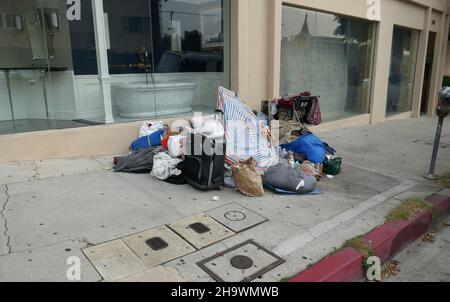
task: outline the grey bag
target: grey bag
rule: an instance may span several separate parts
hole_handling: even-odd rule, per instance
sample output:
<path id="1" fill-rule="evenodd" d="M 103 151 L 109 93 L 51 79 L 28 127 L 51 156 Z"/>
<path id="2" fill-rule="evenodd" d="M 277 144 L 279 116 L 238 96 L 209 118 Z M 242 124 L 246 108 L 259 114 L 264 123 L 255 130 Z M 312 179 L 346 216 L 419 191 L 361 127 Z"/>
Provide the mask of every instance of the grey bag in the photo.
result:
<path id="1" fill-rule="evenodd" d="M 132 153 L 126 156 L 115 158 L 115 163 L 114 172 L 137 173 L 150 173 L 153 168 L 153 163 L 154 153 L 153 151 L 157 148 L 148 148 L 144 149 L 132 152 Z"/>
<path id="2" fill-rule="evenodd" d="M 301 193 L 309 193 L 315 190 L 317 182 L 316 178 L 312 176 L 303 175 L 300 171 L 290 167 L 286 161 L 280 161 L 277 165 L 270 167 L 266 172 L 264 176 L 262 176 L 264 184 L 268 185 L 274 188 L 281 189 L 287 191 Z"/>

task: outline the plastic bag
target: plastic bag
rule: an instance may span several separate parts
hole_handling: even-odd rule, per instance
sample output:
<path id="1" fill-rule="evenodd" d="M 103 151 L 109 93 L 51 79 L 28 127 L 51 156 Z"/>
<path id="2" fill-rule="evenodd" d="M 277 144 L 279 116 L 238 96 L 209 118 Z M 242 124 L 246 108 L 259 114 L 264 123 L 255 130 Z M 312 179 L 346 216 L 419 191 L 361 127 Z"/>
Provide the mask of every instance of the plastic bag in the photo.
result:
<path id="1" fill-rule="evenodd" d="M 161 121 L 156 121 L 154 122 L 150 121 L 148 122 L 144 122 L 140 129 L 139 134 L 139 138 L 153 134 L 155 132 L 160 130 L 164 128 L 164 123 Z"/>
<path id="2" fill-rule="evenodd" d="M 193 127 L 194 132 L 197 133 L 203 130 L 203 126 L 206 121 L 215 119 L 215 116 L 213 115 L 209 115 L 211 116 L 195 116 L 192 118 L 191 119 L 191 123 Z"/>
<path id="3" fill-rule="evenodd" d="M 181 170 L 176 167 L 183 161 L 180 159 L 175 159 L 171 157 L 167 154 L 162 152 L 155 155 L 154 158 L 153 168 L 150 175 L 161 180 L 166 180 L 172 176 L 178 176 L 182 174 Z"/>
<path id="4" fill-rule="evenodd" d="M 307 133 L 302 136 L 296 140 L 289 144 L 285 144 L 280 146 L 280 147 L 293 152 L 306 155 L 306 159 L 316 164 L 322 163 L 325 159 L 326 155 L 326 150 L 325 146 L 321 140 L 315 135 L 311 133 Z"/>
<path id="5" fill-rule="evenodd" d="M 224 128 L 221 123 L 217 120 L 208 120 L 203 124 L 202 129 L 202 131 L 203 135 L 210 139 L 216 139 L 223 138 L 225 134 L 225 132 Z"/>
<path id="6" fill-rule="evenodd" d="M 323 167 L 323 172 L 326 174 L 334 176 L 340 174 L 342 162 L 342 158 L 338 157 L 333 157 L 329 158 L 327 157 L 324 162 Z"/>
<path id="7" fill-rule="evenodd" d="M 162 138 L 164 135 L 165 131 L 164 130 L 160 130 L 155 132 L 150 135 L 141 137 L 133 142 L 131 145 L 131 150 L 134 151 L 148 148 L 153 147 L 157 147 L 161 146 L 161 142 Z"/>
<path id="8" fill-rule="evenodd" d="M 168 150 L 171 157 L 176 158 L 177 158 L 185 154 L 185 150 L 186 136 L 177 135 L 175 136 L 171 136 L 168 141 Z"/>
<path id="9" fill-rule="evenodd" d="M 262 178 L 257 169 L 257 161 L 253 158 L 251 158 L 246 161 L 240 162 L 232 167 L 233 173 L 235 179 L 235 183 L 238 190 L 243 194 L 250 197 L 259 197 L 264 195 L 264 190 L 263 185 Z"/>

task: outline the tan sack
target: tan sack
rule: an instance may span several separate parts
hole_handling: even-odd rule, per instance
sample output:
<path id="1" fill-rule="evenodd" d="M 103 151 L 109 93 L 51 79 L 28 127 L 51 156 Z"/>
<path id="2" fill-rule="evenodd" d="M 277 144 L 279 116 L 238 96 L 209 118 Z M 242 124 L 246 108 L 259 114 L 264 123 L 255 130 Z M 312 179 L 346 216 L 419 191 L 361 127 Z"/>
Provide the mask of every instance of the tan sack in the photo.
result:
<path id="1" fill-rule="evenodd" d="M 253 157 L 243 162 L 240 162 L 232 167 L 233 174 L 235 179 L 237 189 L 243 194 L 250 197 L 259 197 L 264 195 L 264 191 L 263 184 L 261 176 L 257 170 L 257 162 Z"/>

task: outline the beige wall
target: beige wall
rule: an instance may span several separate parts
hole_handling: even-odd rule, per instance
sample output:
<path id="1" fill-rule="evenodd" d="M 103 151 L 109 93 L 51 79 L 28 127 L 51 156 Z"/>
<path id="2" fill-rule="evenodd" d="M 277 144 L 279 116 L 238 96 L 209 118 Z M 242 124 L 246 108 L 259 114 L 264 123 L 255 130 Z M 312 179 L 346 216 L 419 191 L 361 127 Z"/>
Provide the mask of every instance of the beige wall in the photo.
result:
<path id="1" fill-rule="evenodd" d="M 366 0 L 342 0 L 336 1 L 320 0 L 231 0 L 231 77 L 232 89 L 237 90 L 246 102 L 255 109 L 259 109 L 261 100 L 274 97 L 279 94 L 281 29 L 281 11 L 283 2 L 302 7 L 354 17 L 367 19 L 367 8 Z M 381 0 L 381 18 L 377 23 L 377 42 L 373 80 L 373 89 L 370 114 L 320 126 L 317 130 L 382 121 L 386 120 L 385 113 L 393 29 L 395 25 L 421 30 L 416 71 L 416 84 L 414 90 L 412 116 L 418 117 L 419 113 L 428 34 L 430 30 L 437 32 L 437 37 L 429 106 L 428 113 L 432 114 L 437 100 L 435 92 L 438 88 L 444 70 L 447 48 L 448 17 L 446 18 L 448 4 L 446 0 Z M 130 142 L 136 137 L 139 123 L 53 131 L 15 135 L 0 136 L 0 161 L 88 155 L 110 154 L 125 152 Z M 398 116 L 405 117 L 409 113 Z"/>
<path id="2" fill-rule="evenodd" d="M 445 76 L 450 76 L 450 41 L 448 41 L 447 44 L 446 59 L 444 73 Z"/>

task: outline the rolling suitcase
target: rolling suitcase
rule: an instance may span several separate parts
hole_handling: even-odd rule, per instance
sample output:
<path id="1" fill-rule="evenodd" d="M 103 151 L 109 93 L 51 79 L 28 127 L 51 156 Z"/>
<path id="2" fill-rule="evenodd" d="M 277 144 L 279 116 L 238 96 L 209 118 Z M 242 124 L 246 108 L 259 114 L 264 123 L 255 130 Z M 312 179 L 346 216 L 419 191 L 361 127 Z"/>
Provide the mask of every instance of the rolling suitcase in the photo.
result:
<path id="1" fill-rule="evenodd" d="M 205 191 L 218 190 L 222 190 L 224 186 L 225 154 L 225 139 L 213 140 L 199 134 L 191 134 L 187 137 L 186 146 L 186 154 L 183 166 L 183 171 L 186 180 L 193 188 Z"/>

